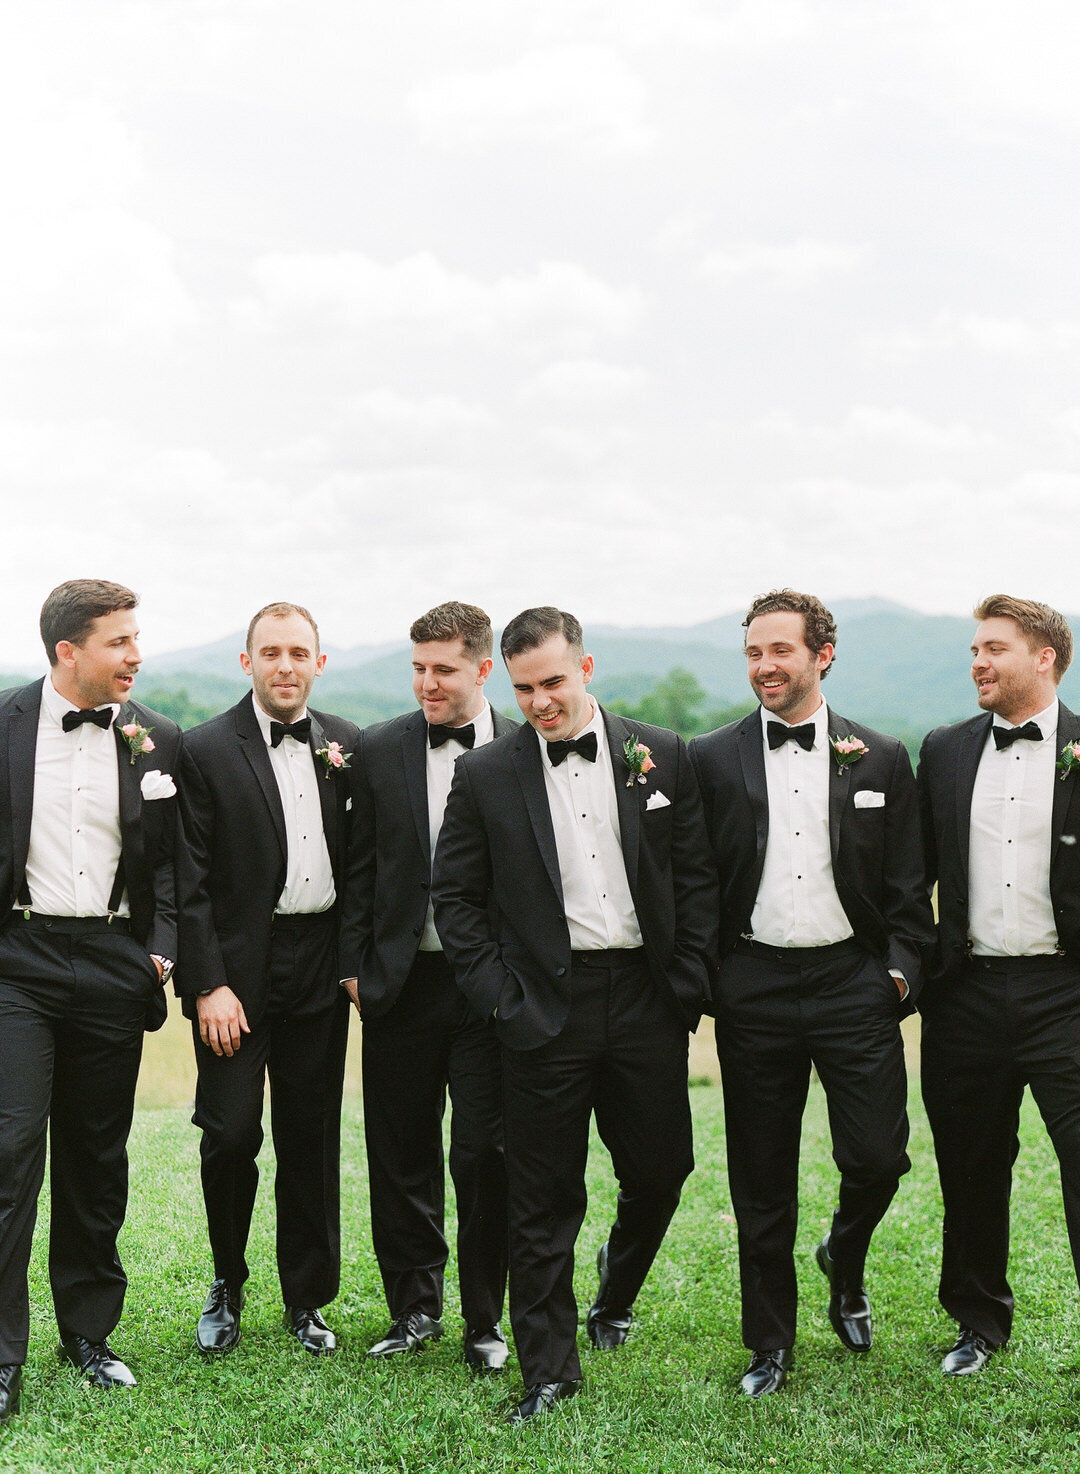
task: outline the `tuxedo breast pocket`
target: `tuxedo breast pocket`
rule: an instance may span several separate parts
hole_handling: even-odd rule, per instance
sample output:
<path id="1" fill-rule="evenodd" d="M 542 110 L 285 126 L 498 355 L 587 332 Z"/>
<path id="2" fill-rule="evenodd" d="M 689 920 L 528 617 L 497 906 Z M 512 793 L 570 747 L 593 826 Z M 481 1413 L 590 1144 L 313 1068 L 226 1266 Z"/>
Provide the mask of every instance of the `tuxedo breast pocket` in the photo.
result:
<path id="1" fill-rule="evenodd" d="M 880 810 L 885 808 L 886 798 L 883 792 L 866 789 L 856 791 L 853 795 L 854 807 L 858 810 Z"/>

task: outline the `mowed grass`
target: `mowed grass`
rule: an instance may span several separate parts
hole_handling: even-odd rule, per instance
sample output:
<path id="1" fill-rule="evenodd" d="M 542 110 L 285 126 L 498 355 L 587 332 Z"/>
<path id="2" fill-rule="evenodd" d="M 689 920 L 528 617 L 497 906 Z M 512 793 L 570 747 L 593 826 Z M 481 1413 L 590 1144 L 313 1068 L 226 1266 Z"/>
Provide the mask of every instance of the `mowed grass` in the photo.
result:
<path id="1" fill-rule="evenodd" d="M 131 1282 L 123 1324 L 112 1340 L 140 1378 L 135 1392 L 104 1394 L 86 1387 L 58 1363 L 45 1268 L 47 1203 L 44 1199 L 32 1267 L 33 1327 L 22 1414 L 0 1429 L 0 1469 L 7 1471 L 327 1471 L 576 1471 L 821 1470 L 1075 1470 L 1080 1462 L 1080 1320 L 1053 1156 L 1035 1111 L 1026 1109 L 1014 1196 L 1013 1279 L 1019 1307 L 1013 1344 L 977 1379 L 945 1380 L 937 1369 L 953 1328 L 936 1303 L 940 1207 L 928 1129 L 917 1098 L 913 1101 L 913 1168 L 875 1240 L 869 1274 L 877 1344 L 861 1359 L 844 1351 L 826 1322 L 824 1283 L 812 1254 L 831 1217 L 835 1188 L 822 1092 L 813 1085 L 804 1136 L 799 1260 L 802 1310 L 794 1374 L 783 1393 L 755 1404 L 736 1393 L 746 1357 L 739 1335 L 736 1236 L 726 1184 L 721 1091 L 705 1085 L 692 1090 L 698 1165 L 639 1304 L 630 1344 L 614 1355 L 591 1354 L 581 1331 L 586 1390 L 548 1417 L 516 1429 L 501 1420 L 520 1382 L 513 1362 L 509 1376 L 477 1380 L 463 1367 L 453 1274 L 449 1275 L 447 1333 L 439 1345 L 391 1366 L 371 1363 L 364 1354 L 387 1320 L 370 1246 L 361 1112 L 355 1095 L 346 1101 L 343 1148 L 343 1289 L 326 1317 L 339 1333 L 340 1353 L 322 1361 L 308 1356 L 283 1333 L 273 1256 L 272 1155 L 267 1142 L 250 1257 L 253 1267 L 241 1346 L 225 1360 L 207 1363 L 192 1348 L 192 1331 L 210 1275 L 197 1169 L 197 1135 L 183 1106 L 140 1110 L 133 1133 L 131 1209 L 121 1248 Z M 614 1192 L 606 1154 L 597 1142 L 591 1158 L 589 1215 L 580 1242 L 577 1282 L 582 1317 L 595 1289 L 594 1252 L 610 1220 Z"/>

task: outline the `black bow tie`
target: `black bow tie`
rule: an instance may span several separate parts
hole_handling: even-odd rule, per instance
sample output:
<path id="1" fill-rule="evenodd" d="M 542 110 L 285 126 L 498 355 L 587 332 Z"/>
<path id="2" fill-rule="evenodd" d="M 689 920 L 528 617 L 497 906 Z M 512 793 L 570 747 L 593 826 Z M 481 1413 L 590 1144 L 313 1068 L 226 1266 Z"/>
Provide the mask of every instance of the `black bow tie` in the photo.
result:
<path id="1" fill-rule="evenodd" d="M 770 750 L 776 751 L 789 740 L 795 740 L 806 752 L 812 748 L 816 737 L 816 726 L 812 723 L 794 727 L 770 720 L 767 724 L 767 733 Z"/>
<path id="2" fill-rule="evenodd" d="M 286 723 L 272 720 L 270 725 L 271 741 L 271 748 L 277 748 L 286 736 L 302 743 L 307 743 L 310 735 L 311 727 L 311 717 L 305 717 L 290 723 Z"/>
<path id="3" fill-rule="evenodd" d="M 547 746 L 548 757 L 552 767 L 558 766 L 573 752 L 591 763 L 597 761 L 598 741 L 596 732 L 587 732 L 582 736 L 575 739 L 550 741 Z"/>
<path id="4" fill-rule="evenodd" d="M 91 723 L 107 731 L 114 721 L 114 711 L 109 707 L 95 709 L 79 710 L 73 710 L 65 712 L 62 718 L 62 727 L 65 732 L 71 732 L 85 723 Z"/>
<path id="5" fill-rule="evenodd" d="M 454 740 L 460 743 L 465 749 L 472 749 L 475 744 L 475 725 L 471 723 L 457 727 L 428 723 L 428 741 L 431 749 L 438 749 L 450 740 Z"/>
<path id="6" fill-rule="evenodd" d="M 1020 727 L 1007 728 L 995 724 L 992 729 L 997 750 L 1006 749 L 1018 740 L 1043 741 L 1042 731 L 1036 722 L 1030 721 Z"/>

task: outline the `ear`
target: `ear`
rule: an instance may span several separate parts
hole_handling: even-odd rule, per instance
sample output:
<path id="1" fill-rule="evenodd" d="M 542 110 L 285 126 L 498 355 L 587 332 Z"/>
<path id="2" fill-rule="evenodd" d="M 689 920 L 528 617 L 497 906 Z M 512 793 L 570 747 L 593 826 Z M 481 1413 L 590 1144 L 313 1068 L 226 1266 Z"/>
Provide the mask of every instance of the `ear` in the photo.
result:
<path id="1" fill-rule="evenodd" d="M 252 663 L 250 657 L 246 650 L 241 652 L 239 657 L 241 667 L 245 674 L 252 675 Z"/>
<path id="2" fill-rule="evenodd" d="M 595 666 L 592 654 L 587 654 L 582 658 L 581 668 L 585 684 L 590 683 L 593 675 Z"/>
<path id="3" fill-rule="evenodd" d="M 493 668 L 493 660 L 490 656 L 479 663 L 476 682 L 477 686 L 481 686 L 485 683 Z"/>
<path id="4" fill-rule="evenodd" d="M 56 645 L 56 665 L 72 669 L 76 663 L 76 646 L 68 640 L 59 640 Z"/>

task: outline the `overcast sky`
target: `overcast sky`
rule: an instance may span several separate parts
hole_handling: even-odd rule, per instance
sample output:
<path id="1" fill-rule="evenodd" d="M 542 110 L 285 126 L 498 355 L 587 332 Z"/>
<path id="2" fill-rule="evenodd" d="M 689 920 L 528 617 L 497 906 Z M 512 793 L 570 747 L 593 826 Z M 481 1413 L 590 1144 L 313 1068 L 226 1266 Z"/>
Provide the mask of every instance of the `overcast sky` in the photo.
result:
<path id="1" fill-rule="evenodd" d="M 450 596 L 484 604 L 498 624 L 527 604 L 554 601 L 595 622 L 672 624 L 710 618 L 781 582 L 837 597 L 878 593 L 933 611 L 966 612 L 979 594 L 1002 588 L 1080 610 L 1080 305 L 1077 290 L 1080 9 L 1073 0 L 531 0 L 37 0 L 8 13 L 0 62 L 0 472 L 8 537 L 0 665 L 37 660 L 36 617 L 45 592 L 67 576 L 111 576 L 139 589 L 146 651 L 199 643 L 238 628 L 268 598 L 308 602 L 331 644 L 349 645 L 402 637 L 415 614 Z"/>

